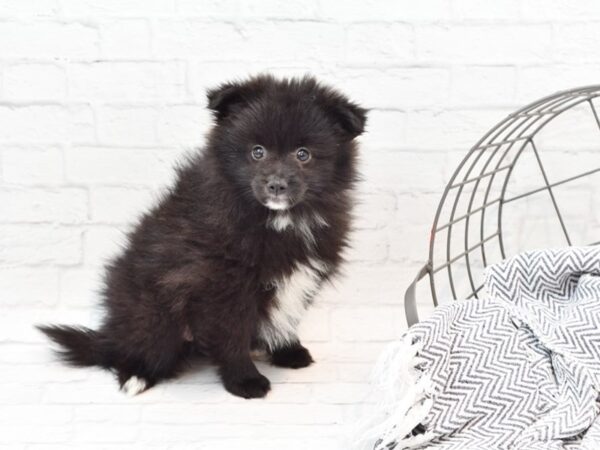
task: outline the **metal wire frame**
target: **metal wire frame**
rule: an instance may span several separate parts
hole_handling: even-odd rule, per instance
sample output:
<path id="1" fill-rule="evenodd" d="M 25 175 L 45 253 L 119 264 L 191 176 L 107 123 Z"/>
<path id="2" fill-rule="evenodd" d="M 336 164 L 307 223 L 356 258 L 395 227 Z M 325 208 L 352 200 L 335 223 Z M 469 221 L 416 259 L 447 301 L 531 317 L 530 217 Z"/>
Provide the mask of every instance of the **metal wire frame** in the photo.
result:
<path id="1" fill-rule="evenodd" d="M 405 310 L 408 326 L 419 321 L 416 300 L 416 287 L 419 281 L 428 275 L 433 305 L 438 306 L 438 293 L 436 287 L 436 278 L 440 272 L 446 272 L 453 300 L 458 298 L 452 266 L 464 259 L 471 292 L 465 298 L 477 298 L 483 287 L 473 276 L 472 255 L 480 253 L 483 268 L 496 261 L 491 261 L 485 246 L 497 241 L 502 259 L 507 257 L 503 232 L 503 209 L 505 205 L 544 191 L 548 192 L 567 244 L 572 246 L 572 240 L 555 196 L 554 188 L 600 172 L 600 156 L 598 162 L 599 166 L 580 174 L 551 183 L 534 139 L 538 133 L 552 121 L 565 112 L 587 102 L 600 132 L 600 114 L 592 100 L 600 96 L 600 84 L 560 92 L 532 103 L 511 114 L 486 133 L 468 153 L 459 165 L 445 189 L 437 209 L 431 232 L 428 261 L 421 269 L 405 293 Z M 533 152 L 544 182 L 543 186 L 512 197 L 507 197 L 507 188 L 516 165 L 524 151 L 529 148 Z M 464 247 L 456 256 L 452 252 L 452 233 L 464 223 Z M 439 240 L 444 240 L 439 236 L 442 231 L 446 232 L 445 262 L 434 266 L 434 249 Z M 485 220 L 489 207 L 498 205 L 495 230 L 486 233 Z M 478 242 L 470 242 L 470 227 L 476 214 L 480 214 Z M 467 186 L 471 188 L 466 212 L 458 214 L 459 201 Z M 502 174 L 505 178 L 500 180 L 501 190 L 499 197 L 490 198 L 494 181 Z M 442 222 L 443 207 L 451 207 L 449 217 Z M 480 205 L 475 205 L 475 196 L 483 191 L 483 199 Z M 478 173 L 473 173 L 481 161 L 482 165 Z M 599 241 L 590 245 L 600 245 Z"/>

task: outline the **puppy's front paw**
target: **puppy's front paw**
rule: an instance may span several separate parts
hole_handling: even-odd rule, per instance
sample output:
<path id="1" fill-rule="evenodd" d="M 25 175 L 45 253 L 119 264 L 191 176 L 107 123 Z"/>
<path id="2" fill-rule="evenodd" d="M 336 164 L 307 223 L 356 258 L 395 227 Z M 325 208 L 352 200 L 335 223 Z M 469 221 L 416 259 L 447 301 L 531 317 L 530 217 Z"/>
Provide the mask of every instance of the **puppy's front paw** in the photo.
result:
<path id="1" fill-rule="evenodd" d="M 264 376 L 260 374 L 250 376 L 243 378 L 225 379 L 224 382 L 225 389 L 234 395 L 248 399 L 265 397 L 270 390 L 270 381 Z"/>
<path id="2" fill-rule="evenodd" d="M 273 365 L 281 367 L 292 368 L 301 368 L 309 366 L 310 364 L 314 362 L 310 353 L 305 347 L 300 345 L 289 348 L 278 349 L 274 351 L 271 356 L 271 361 Z"/>

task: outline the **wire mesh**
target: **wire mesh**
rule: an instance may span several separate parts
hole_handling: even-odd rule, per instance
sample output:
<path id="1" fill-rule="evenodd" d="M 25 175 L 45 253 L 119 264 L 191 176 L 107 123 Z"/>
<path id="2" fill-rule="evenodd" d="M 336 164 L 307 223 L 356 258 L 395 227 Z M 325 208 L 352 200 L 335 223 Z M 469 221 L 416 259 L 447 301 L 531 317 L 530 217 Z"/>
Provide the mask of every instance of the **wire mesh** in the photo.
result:
<path id="1" fill-rule="evenodd" d="M 561 92 L 537 101 L 511 114 L 486 133 L 461 162 L 446 187 L 437 209 L 431 232 L 428 260 L 406 292 L 405 308 L 408 325 L 418 322 L 416 284 L 428 275 L 432 305 L 437 306 L 442 296 L 451 300 L 477 298 L 482 294 L 483 268 L 528 247 L 526 242 L 508 249 L 507 237 L 515 226 L 505 223 L 506 207 L 526 202 L 535 197 L 539 203 L 539 195 L 544 195 L 550 203 L 543 208 L 542 216 L 556 221 L 564 244 L 569 245 L 600 244 L 600 223 L 591 242 L 575 242 L 563 212 L 564 205 L 571 207 L 574 202 L 561 203 L 556 190 L 585 178 L 588 186 L 600 186 L 600 108 L 594 101 L 600 94 L 600 86 L 589 86 Z M 590 117 L 593 128 L 591 162 L 584 160 L 585 170 L 569 176 L 553 177 L 547 169 L 544 159 L 546 155 L 537 141 L 543 130 L 565 112 L 576 109 L 581 116 L 582 106 Z M 534 165 L 525 177 L 526 181 L 535 178 L 530 174 L 536 171 L 539 184 L 517 192 L 511 186 L 515 171 L 527 156 Z M 536 208 L 527 202 L 523 215 L 527 216 Z M 597 201 L 600 193 L 591 190 L 591 202 Z M 572 140 L 577 145 L 578 135 Z M 599 177 L 591 180 L 594 175 Z"/>

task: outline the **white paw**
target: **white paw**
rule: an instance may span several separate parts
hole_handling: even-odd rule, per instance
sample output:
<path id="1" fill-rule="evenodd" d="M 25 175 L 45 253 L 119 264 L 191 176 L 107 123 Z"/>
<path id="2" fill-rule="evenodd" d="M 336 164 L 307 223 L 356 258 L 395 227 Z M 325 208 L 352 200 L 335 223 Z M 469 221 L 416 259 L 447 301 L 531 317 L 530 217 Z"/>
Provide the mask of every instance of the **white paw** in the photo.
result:
<path id="1" fill-rule="evenodd" d="M 123 384 L 122 389 L 126 395 L 130 396 L 134 396 L 144 391 L 147 386 L 147 382 L 142 378 L 136 376 L 132 376 Z"/>

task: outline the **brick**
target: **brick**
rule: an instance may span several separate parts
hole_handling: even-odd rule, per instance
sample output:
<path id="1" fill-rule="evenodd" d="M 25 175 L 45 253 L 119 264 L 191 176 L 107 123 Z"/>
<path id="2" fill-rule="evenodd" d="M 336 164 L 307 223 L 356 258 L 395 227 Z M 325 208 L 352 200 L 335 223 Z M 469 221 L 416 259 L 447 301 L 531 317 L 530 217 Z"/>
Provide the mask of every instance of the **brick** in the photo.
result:
<path id="1" fill-rule="evenodd" d="M 497 2 L 489 0 L 477 1 L 479 0 L 455 0 L 452 5 L 453 16 L 458 20 L 472 20 L 483 19 L 496 21 L 501 20 L 511 20 L 518 21 L 520 17 L 520 5 L 523 3 L 519 0 L 510 0 L 501 2 Z"/>
<path id="2" fill-rule="evenodd" d="M 126 241 L 126 230 L 112 227 L 91 227 L 85 232 L 84 239 L 84 246 L 85 264 L 89 266 L 103 266 L 109 262 L 115 257 L 122 253 L 122 248 Z"/>
<path id="3" fill-rule="evenodd" d="M 235 60 L 241 57 L 245 46 L 243 37 L 232 24 L 203 22 L 169 20 L 158 22 L 155 27 L 153 45 L 155 56 L 168 58 L 179 57 L 187 57 L 200 54 L 205 60 L 218 60 L 230 58 Z"/>
<path id="4" fill-rule="evenodd" d="M 519 70 L 519 75 L 517 81 L 517 99 L 520 104 L 524 105 L 556 92 L 569 89 L 574 87 L 592 85 L 598 82 L 594 74 L 600 72 L 600 64 L 590 64 L 585 66 L 585 70 L 581 70 L 580 65 L 568 65 L 560 64 L 558 65 L 548 65 L 528 67 L 524 67 Z M 560 73 L 560 77 L 555 76 L 556 73 Z"/>
<path id="5" fill-rule="evenodd" d="M 0 438 L 0 443 L 13 443 L 17 444 L 30 443 L 50 443 L 64 442 L 68 440 L 71 433 L 70 426 L 60 425 L 52 425 L 40 424 L 35 427 L 36 432 L 32 433 L 31 425 L 18 424 L 6 428 Z"/>
<path id="6" fill-rule="evenodd" d="M 204 137 L 212 125 L 212 114 L 202 105 L 173 105 L 162 108 L 159 112 L 157 124 L 157 130 L 158 140 L 166 145 L 192 147 L 197 147 L 204 142 Z"/>
<path id="7" fill-rule="evenodd" d="M 58 226 L 44 225 L 0 225 L 0 264 L 19 265 L 29 264 L 33 265 L 38 264 L 74 265 L 81 261 L 82 253 L 82 240 L 81 231 L 75 228 L 66 228 Z"/>
<path id="8" fill-rule="evenodd" d="M 4 124 L 0 131 L 0 142 L 60 143 L 69 142 L 89 142 L 94 140 L 94 120 L 91 109 L 86 106 L 71 106 L 67 107 L 55 105 L 34 105 L 13 107 L 0 106 L 0 122 Z"/>
<path id="9" fill-rule="evenodd" d="M 311 22 L 302 23 L 286 22 L 245 22 L 240 30 L 228 24 L 193 22 L 170 22 L 161 24 L 156 30 L 155 51 L 158 56 L 189 56 L 201 53 L 206 60 L 253 61 L 270 61 L 274 60 L 291 61 L 334 58 L 343 53 L 344 31 L 342 27 L 330 24 Z M 330 44 L 323 47 L 322 40 L 327 40 Z"/>
<path id="10" fill-rule="evenodd" d="M 449 16 L 450 2 L 442 0 L 436 0 L 425 2 L 416 2 L 408 0 L 361 0 L 351 0 L 344 3 L 342 8 L 337 2 L 323 2 L 321 5 L 321 14 L 326 18 L 333 20 L 346 21 L 351 22 L 370 21 L 374 22 L 381 21 L 427 21 L 445 19 Z"/>
<path id="11" fill-rule="evenodd" d="M 228 19 L 240 11 L 240 2 L 237 0 L 177 0 L 177 9 L 179 13 L 185 15 L 186 17 L 197 16 L 204 18 L 215 18 Z M 247 8 L 255 5 L 252 1 L 252 5 L 248 5 Z"/>
<path id="12" fill-rule="evenodd" d="M 345 77 L 340 84 L 340 88 L 368 108 L 397 109 L 404 110 L 414 108 L 422 108 L 435 106 L 439 107 L 448 103 L 450 80 L 450 72 L 443 68 L 418 68 L 409 67 L 381 70 L 348 69 L 341 74 Z"/>
<path id="13" fill-rule="evenodd" d="M 370 180 L 369 189 L 391 190 L 397 192 L 407 191 L 430 192 L 439 192 L 444 186 L 444 165 L 439 162 L 444 161 L 445 155 L 431 152 L 422 152 L 378 151 L 363 160 L 362 171 L 364 178 Z M 390 166 L 395 170 L 389 170 Z"/>
<path id="14" fill-rule="evenodd" d="M 72 182 L 90 184 L 103 184 L 125 186 L 150 186 L 154 185 L 159 186 L 173 179 L 173 167 L 176 156 L 173 152 L 130 148 L 126 149 L 91 147 L 82 147 L 67 150 L 65 156 L 66 178 Z"/>
<path id="15" fill-rule="evenodd" d="M 100 143 L 109 145 L 148 146 L 156 145 L 157 141 L 156 132 L 156 125 L 158 116 L 158 112 L 151 107 L 104 106 L 99 109 L 97 114 L 98 126 L 98 138 Z"/>
<path id="16" fill-rule="evenodd" d="M 71 99 L 80 100 L 99 99 L 103 101 L 117 101 L 121 102 L 136 101 L 146 102 L 169 99 L 179 100 L 183 97 L 184 89 L 184 75 L 183 64 L 176 62 L 95 62 L 93 63 L 71 64 L 69 68 L 69 95 Z"/>
<path id="17" fill-rule="evenodd" d="M 387 257 L 388 249 L 387 237 L 384 233 L 377 230 L 356 230 L 351 235 L 350 240 L 352 244 L 346 252 L 347 261 L 355 261 L 370 262 L 374 263 L 383 261 Z"/>
<path id="18" fill-rule="evenodd" d="M 99 269 L 69 268 L 61 271 L 60 276 L 60 305 L 72 308 L 89 308 L 94 307 L 100 303 L 101 296 L 100 294 L 102 287 L 102 278 L 105 270 Z"/>
<path id="19" fill-rule="evenodd" d="M 340 365 L 340 382 L 351 382 L 349 383 L 363 382 L 366 380 L 371 380 L 370 376 L 373 370 L 372 364 L 364 363 L 347 363 Z"/>
<path id="20" fill-rule="evenodd" d="M 310 308 L 300 325 L 298 332 L 303 341 L 310 342 L 328 341 L 330 338 L 330 330 L 329 321 L 331 313 L 329 309 L 318 306 L 320 297 L 314 301 L 318 304 Z"/>
<path id="21" fill-rule="evenodd" d="M 38 16 L 48 16 L 55 15 L 59 10 L 58 0 L 22 0 L 20 1 L 2 2 L 0 5 L 0 16 L 12 17 L 19 15 L 25 15 L 34 14 Z"/>
<path id="22" fill-rule="evenodd" d="M 48 364 L 43 364 L 43 360 L 33 364 L 15 364 L 11 365 L 7 364 L 0 366 L 0 382 L 7 383 L 17 379 L 25 386 L 32 388 L 36 385 L 43 387 L 44 383 L 55 382 L 65 383 L 86 380 L 87 374 L 85 370 L 80 370 L 61 364 L 55 364 L 55 362 Z M 36 398 L 34 403 L 37 403 L 41 400 Z M 28 404 L 28 401 L 23 401 L 22 404 Z M 38 332 L 39 338 L 42 334 Z M 47 344 L 46 340 L 43 344 Z"/>
<path id="23" fill-rule="evenodd" d="M 314 449 L 342 449 L 335 438 L 324 438 L 300 436 L 294 439 L 286 438 L 261 438 L 253 439 L 250 443 L 247 438 L 238 438 L 210 439 L 203 441 L 204 449 L 217 449 L 225 445 L 228 450 L 277 450 L 283 448 L 287 450 L 301 450 L 309 448 Z"/>
<path id="24" fill-rule="evenodd" d="M 252 19 L 283 19 L 298 20 L 315 19 L 319 17 L 318 4 L 317 0 L 294 0 L 290 1 L 280 0 L 269 0 L 258 2 L 254 2 L 250 0 L 242 0 L 241 3 L 242 12 L 245 17 Z"/>
<path id="25" fill-rule="evenodd" d="M 92 0 L 61 0 L 63 12 L 68 15 L 86 16 L 107 15 L 113 16 L 130 15 L 153 15 L 168 14 L 174 12 L 175 8 L 174 0 L 106 0 L 101 3 L 96 2 Z"/>
<path id="26" fill-rule="evenodd" d="M 498 66 L 490 67 L 470 66 L 457 66 L 452 72 L 451 97 L 451 101 L 454 107 L 489 107 L 490 105 L 499 106 L 497 105 L 516 107 L 518 106 L 515 100 L 515 93 L 517 82 L 517 71 L 512 67 Z M 498 83 L 500 79 L 504 82 Z"/>
<path id="27" fill-rule="evenodd" d="M 368 112 L 366 131 L 360 138 L 361 146 L 361 150 L 364 160 L 368 158 L 373 150 L 381 148 L 396 148 L 402 145 L 406 137 L 406 133 L 410 131 L 406 129 L 407 113 L 402 111 L 394 111 L 373 109 Z"/>
<path id="28" fill-rule="evenodd" d="M 317 433 L 331 436 L 335 431 L 339 431 L 332 424 L 324 427 L 305 425 L 287 425 L 263 423 L 259 426 L 246 426 L 222 424 L 209 424 L 205 425 L 197 424 L 180 425 L 176 424 L 167 425 L 155 424 L 143 424 L 140 428 L 140 441 L 144 443 L 148 442 L 153 444 L 164 443 L 184 445 L 191 440 L 200 439 L 204 442 L 208 437 L 219 441 L 222 447 L 224 436 L 245 438 L 246 441 L 252 443 L 258 438 L 260 443 L 263 436 L 269 436 L 270 440 L 276 438 L 290 440 L 305 439 L 307 435 L 312 436 Z"/>
<path id="29" fill-rule="evenodd" d="M 552 46 L 552 28 L 548 25 L 528 25 L 510 24 L 504 25 L 489 24 L 485 25 L 421 26 L 416 29 L 417 58 L 421 61 L 430 63 L 439 62 L 458 64 L 459 63 L 489 64 L 493 65 L 523 63 L 527 64 L 538 63 L 550 60 L 554 54 Z"/>
<path id="30" fill-rule="evenodd" d="M 58 273 L 56 269 L 48 268 L 11 268 L 7 269 L 2 269 L 2 277 L 0 277 L 0 290 L 3 294 L 0 300 L 0 305 L 4 306 L 9 305 L 13 306 L 34 305 L 51 305 L 56 304 L 58 297 L 59 290 L 58 281 Z M 35 279 L 35 283 L 30 282 Z"/>
<path id="31" fill-rule="evenodd" d="M 450 150 L 460 150 L 459 156 L 464 156 L 465 152 L 477 143 L 480 138 L 490 129 L 506 117 L 509 113 L 510 109 L 503 110 L 499 109 L 484 110 L 476 109 L 457 109 L 444 111 L 417 111 L 407 115 L 405 124 L 406 130 L 405 138 L 401 145 L 406 149 L 439 150 L 451 155 Z M 449 166 L 448 170 L 453 170 L 457 166 Z"/>
<path id="32" fill-rule="evenodd" d="M 344 341 L 338 340 L 335 345 L 336 359 L 336 365 L 340 365 L 339 369 L 342 370 L 344 365 L 348 363 L 352 364 L 359 363 L 369 363 L 374 364 L 384 348 L 388 345 L 391 339 L 396 340 L 405 331 L 405 327 L 400 326 L 400 334 L 392 338 L 375 341 L 371 341 L 355 339 Z M 400 319 L 403 315 L 402 310 L 399 308 L 392 313 L 395 317 L 394 320 Z"/>
<path id="33" fill-rule="evenodd" d="M 348 27 L 347 34 L 347 50 L 346 59 L 352 63 L 377 63 L 384 66 L 390 63 L 397 64 L 414 61 L 414 39 L 411 25 L 399 24 L 392 24 L 370 23 L 368 24 L 353 24 Z"/>
<path id="34" fill-rule="evenodd" d="M 217 62 L 190 60 L 188 67 L 188 87 L 192 97 L 199 105 L 204 106 L 207 104 L 206 91 L 219 85 L 227 80 L 244 79 L 250 75 L 263 72 L 267 70 L 271 71 L 271 66 L 265 67 L 265 63 L 256 61 L 221 61 Z"/>
<path id="35" fill-rule="evenodd" d="M 591 50 L 594 47 L 600 46 L 600 31 L 597 23 L 579 23 L 575 24 L 562 24 L 554 27 L 554 33 L 556 45 L 555 50 L 555 56 L 560 62 L 581 63 L 596 63 L 600 62 L 600 58 L 597 53 Z"/>
<path id="36" fill-rule="evenodd" d="M 42 396 L 43 385 L 35 383 L 30 383 L 16 382 L 18 383 L 13 382 L 3 383 L 0 392 L 0 405 L 9 405 L 38 404 Z"/>
<path id="37" fill-rule="evenodd" d="M 389 240 L 390 246 L 389 253 L 391 261 L 408 262 L 414 262 L 422 264 L 426 262 L 428 256 L 430 233 L 430 226 L 407 224 L 401 227 L 399 226 L 392 227 L 389 231 Z M 420 268 L 419 266 L 414 272 L 415 277 Z"/>
<path id="38" fill-rule="evenodd" d="M 314 384 L 308 383 L 277 383 L 269 394 L 268 398 L 270 403 L 293 404 L 302 404 L 311 403 L 312 399 L 312 393 L 314 388 Z M 230 395 L 230 399 L 235 403 L 239 403 L 239 401 L 235 399 L 231 399 Z"/>
<path id="39" fill-rule="evenodd" d="M 69 422 L 72 418 L 72 409 L 70 406 L 38 405 L 33 406 L 27 405 L 14 405 L 7 408 L 0 409 L 0 421 L 7 426 L 15 425 L 19 425 L 24 423 L 40 425 L 65 424 Z"/>
<path id="40" fill-rule="evenodd" d="M 330 361 L 326 361 L 325 355 L 318 351 L 318 347 L 316 343 L 311 343 L 311 353 L 317 363 L 301 370 L 290 370 L 278 368 L 268 365 L 258 365 L 259 371 L 269 378 L 272 383 L 280 384 L 281 383 L 312 383 L 331 382 L 337 380 L 337 365 Z"/>
<path id="41" fill-rule="evenodd" d="M 118 384 L 114 381 L 114 377 L 109 372 L 101 372 L 103 382 L 93 382 L 88 379 L 77 382 L 63 383 L 59 382 L 47 383 L 44 390 L 43 399 L 44 403 L 49 404 L 85 405 L 96 404 L 102 405 L 113 404 L 132 404 L 131 400 L 124 393 L 119 391 Z M 92 369 L 86 369 L 78 368 L 73 370 L 92 372 Z"/>
<path id="42" fill-rule="evenodd" d="M 572 2 L 556 2 L 549 3 L 542 0 L 524 0 L 520 2 L 523 17 L 541 21 L 545 21 L 549 20 L 556 21 L 585 20 L 596 20 L 600 18 L 600 4 L 594 1 Z"/>
<path id="43" fill-rule="evenodd" d="M 368 400 L 368 396 L 372 387 L 365 383 L 335 383 L 331 384 L 322 384 L 314 387 L 313 394 L 314 401 L 322 402 L 328 404 L 362 404 Z"/>
<path id="44" fill-rule="evenodd" d="M 414 224 L 422 227 L 424 231 L 428 231 L 434 219 L 437 207 L 441 199 L 440 193 L 424 193 L 418 194 L 410 193 L 406 193 L 398 195 L 398 207 L 395 212 L 396 218 L 391 222 Z"/>
<path id="45" fill-rule="evenodd" d="M 397 338 L 401 335 L 400 318 L 403 312 L 400 304 L 397 308 L 387 307 L 380 307 L 376 309 L 367 307 L 343 308 L 339 308 L 332 313 L 332 324 L 335 337 L 343 341 L 385 341 Z"/>
<path id="46" fill-rule="evenodd" d="M 137 59 L 142 58 L 146 59 L 151 57 L 151 27 L 147 20 L 143 19 L 122 19 L 118 20 L 113 19 L 102 21 L 100 25 L 100 47 L 103 56 L 107 58 L 126 58 Z"/>
<path id="47" fill-rule="evenodd" d="M 147 189 L 116 187 L 95 187 L 91 189 L 91 218 L 94 222 L 116 224 L 126 224 L 136 222 L 144 212 L 148 211 L 150 207 L 154 206 L 157 201 L 151 190 Z"/>
<path id="48" fill-rule="evenodd" d="M 117 443 L 121 444 L 129 442 L 134 442 L 138 432 L 137 427 L 130 424 L 100 423 L 95 424 L 85 423 L 77 423 L 73 426 L 74 430 L 71 442 L 76 443 Z"/>
<path id="49" fill-rule="evenodd" d="M 73 416 L 76 421 L 84 422 L 107 422 L 125 424 L 131 424 L 132 428 L 139 419 L 141 415 L 141 405 L 92 405 L 78 406 L 80 405 L 74 407 Z"/>
<path id="50" fill-rule="evenodd" d="M 262 404 L 254 404 L 239 401 L 235 409 L 228 405 L 205 405 L 200 409 L 192 405 L 187 407 L 179 405 L 173 407 L 148 405 L 143 412 L 143 419 L 145 423 L 152 423 L 156 422 L 161 424 L 170 423 L 179 424 L 192 423 L 203 424 L 224 422 L 230 424 L 331 424 L 339 423 L 341 419 L 341 408 L 331 405 L 278 404 L 274 405 Z"/>
<path id="51" fill-rule="evenodd" d="M 6 183 L 23 185 L 51 185 L 60 184 L 63 180 L 63 155 L 60 148 L 54 148 L 47 146 L 36 148 L 29 146 L 23 148 L 8 146 L 2 152 L 2 172 L 3 178 Z"/>
<path id="52" fill-rule="evenodd" d="M 374 229 L 383 228 L 386 224 L 390 222 L 396 208 L 396 200 L 394 195 L 384 191 L 377 192 L 361 192 L 356 197 L 356 206 L 354 212 L 355 219 L 353 223 L 356 228 L 361 229 Z"/>
<path id="53" fill-rule="evenodd" d="M 0 211 L 0 222 L 10 223 L 29 222 L 78 223 L 85 221 L 88 215 L 88 199 L 86 190 L 72 188 L 54 189 L 26 188 L 14 188 L 10 189 L 0 189 L 0 203 L 2 207 Z"/>
<path id="54" fill-rule="evenodd" d="M 3 94 L 5 98 L 13 100 L 33 100 L 37 101 L 52 100 L 60 100 L 64 98 L 66 94 L 66 74 L 64 68 L 58 65 L 52 64 L 22 63 L 7 66 L 4 71 L 4 85 Z"/>
<path id="55" fill-rule="evenodd" d="M 98 57 L 98 33 L 96 28 L 79 23 L 67 23 L 48 21 L 37 21 L 35 22 L 0 22 L 0 35 L 4 37 L 0 42 L 0 53 L 5 58 L 15 57 L 14 58 L 34 57 L 46 58 L 50 55 L 55 58 L 72 58 L 93 59 Z"/>
<path id="56" fill-rule="evenodd" d="M 340 306 L 356 305 L 361 304 L 365 306 L 379 304 L 398 305 L 405 289 L 416 275 L 416 271 L 411 267 L 388 263 L 384 265 L 371 266 L 358 263 L 352 263 L 345 266 L 344 275 L 341 279 L 335 281 L 333 285 L 326 287 L 320 298 L 328 303 L 332 303 L 334 308 Z"/>

